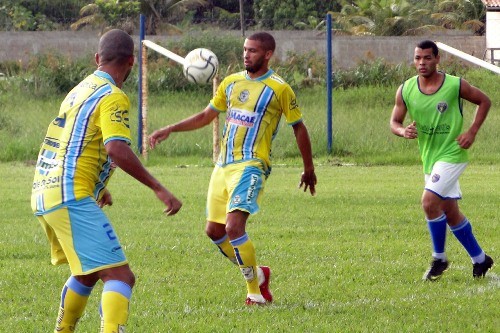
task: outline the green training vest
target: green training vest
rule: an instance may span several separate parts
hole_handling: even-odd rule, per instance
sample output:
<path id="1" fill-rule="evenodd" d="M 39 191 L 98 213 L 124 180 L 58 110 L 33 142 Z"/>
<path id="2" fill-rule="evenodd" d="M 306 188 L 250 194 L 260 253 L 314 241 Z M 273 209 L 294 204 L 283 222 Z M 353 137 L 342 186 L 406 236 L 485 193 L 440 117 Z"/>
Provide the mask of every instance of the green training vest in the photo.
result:
<path id="1" fill-rule="evenodd" d="M 453 163 L 462 163 L 468 161 L 468 155 L 467 150 L 461 148 L 455 139 L 462 133 L 463 127 L 463 120 L 462 101 L 459 96 L 460 92 L 460 78 L 446 74 L 444 80 L 440 88 L 434 94 L 425 94 L 420 91 L 418 80 L 418 75 L 411 78 L 405 81 L 402 88 L 402 97 L 412 121 L 416 121 L 416 125 L 418 134 L 418 142 L 424 173 L 430 174 L 433 166 L 438 161 Z"/>

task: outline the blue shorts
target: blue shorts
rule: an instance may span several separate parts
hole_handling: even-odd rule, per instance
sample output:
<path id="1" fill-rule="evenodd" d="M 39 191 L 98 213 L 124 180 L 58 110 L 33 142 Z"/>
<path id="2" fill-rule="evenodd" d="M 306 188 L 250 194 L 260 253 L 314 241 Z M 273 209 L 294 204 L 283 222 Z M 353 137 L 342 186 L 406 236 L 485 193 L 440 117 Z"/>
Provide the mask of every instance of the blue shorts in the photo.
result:
<path id="1" fill-rule="evenodd" d="M 62 205 L 41 215 L 36 216 L 44 229 L 51 247 L 51 261 L 53 265 L 69 263 L 72 275 L 86 275 L 107 268 L 120 266 L 128 263 L 111 223 L 93 198 L 88 197 L 83 199 Z"/>
<path id="2" fill-rule="evenodd" d="M 227 213 L 238 210 L 254 214 L 258 212 L 260 199 L 263 193 L 266 176 L 260 161 L 249 161 L 221 166 L 216 165 L 212 173 L 208 191 L 207 202 L 207 221 L 225 224 Z"/>

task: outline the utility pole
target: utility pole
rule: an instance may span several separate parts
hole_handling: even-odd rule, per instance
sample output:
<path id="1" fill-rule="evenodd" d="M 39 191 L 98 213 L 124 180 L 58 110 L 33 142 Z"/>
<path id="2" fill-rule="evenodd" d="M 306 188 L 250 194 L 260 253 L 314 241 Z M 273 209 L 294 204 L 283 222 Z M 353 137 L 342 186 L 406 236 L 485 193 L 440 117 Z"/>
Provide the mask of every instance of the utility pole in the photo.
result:
<path id="1" fill-rule="evenodd" d="M 240 21 L 242 37 L 245 37 L 245 26 L 244 11 L 243 0 L 239 0 L 240 12 Z"/>

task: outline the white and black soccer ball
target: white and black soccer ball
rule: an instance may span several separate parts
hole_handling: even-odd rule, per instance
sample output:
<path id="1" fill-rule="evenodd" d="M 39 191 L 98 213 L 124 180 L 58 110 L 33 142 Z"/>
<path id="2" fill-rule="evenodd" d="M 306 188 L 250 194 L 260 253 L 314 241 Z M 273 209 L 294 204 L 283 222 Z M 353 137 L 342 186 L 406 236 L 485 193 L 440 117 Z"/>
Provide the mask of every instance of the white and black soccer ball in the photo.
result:
<path id="1" fill-rule="evenodd" d="M 217 73 L 219 65 L 217 57 L 211 50 L 204 48 L 197 48 L 188 53 L 184 60 L 183 71 L 185 76 L 190 82 L 200 84 L 205 84 L 210 82 L 214 78 Z"/>

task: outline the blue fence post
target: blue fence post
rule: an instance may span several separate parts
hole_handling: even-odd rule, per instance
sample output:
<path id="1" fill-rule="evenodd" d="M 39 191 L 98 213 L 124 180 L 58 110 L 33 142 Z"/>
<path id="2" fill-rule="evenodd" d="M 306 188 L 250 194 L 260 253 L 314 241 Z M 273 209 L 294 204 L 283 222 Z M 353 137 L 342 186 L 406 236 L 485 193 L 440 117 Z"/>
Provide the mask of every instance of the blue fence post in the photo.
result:
<path id="1" fill-rule="evenodd" d="M 331 14 L 327 14 L 326 19 L 326 38 L 327 46 L 326 44 L 327 56 L 326 64 L 327 72 L 326 92 L 327 98 L 327 149 L 328 153 L 332 153 L 332 141 L 333 137 L 332 130 L 332 96 L 333 90 L 332 55 L 332 23 Z"/>
<path id="2" fill-rule="evenodd" d="M 143 128 L 142 113 L 143 90 L 142 92 L 143 87 L 142 82 L 142 56 L 143 58 L 142 49 L 142 43 L 145 37 L 145 17 L 142 13 L 140 16 L 140 27 L 138 55 L 139 68 L 138 87 L 138 153 L 141 154 L 142 152 L 142 143 L 143 139 L 142 134 Z"/>

